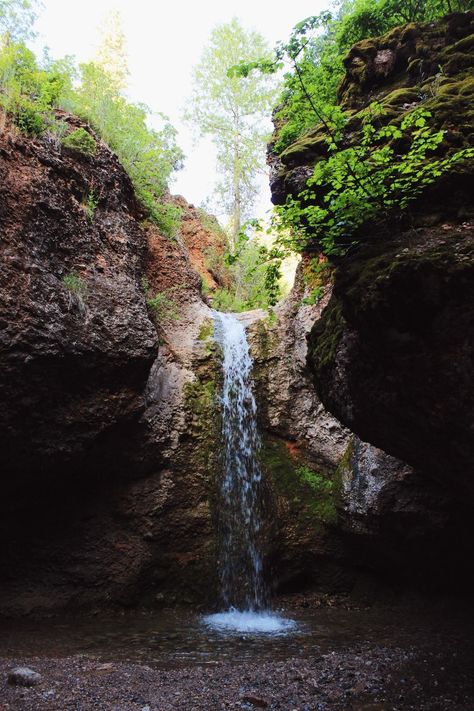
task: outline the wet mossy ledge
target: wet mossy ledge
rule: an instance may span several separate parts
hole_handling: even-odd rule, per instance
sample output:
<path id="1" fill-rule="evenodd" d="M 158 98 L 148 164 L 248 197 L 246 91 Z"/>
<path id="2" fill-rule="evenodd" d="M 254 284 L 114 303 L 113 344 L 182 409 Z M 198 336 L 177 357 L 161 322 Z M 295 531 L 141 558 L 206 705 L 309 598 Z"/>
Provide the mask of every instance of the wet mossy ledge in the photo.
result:
<path id="1" fill-rule="evenodd" d="M 337 523 L 337 508 L 340 502 L 341 483 L 337 473 L 322 471 L 318 465 L 307 460 L 298 450 L 297 446 L 293 443 L 266 437 L 263 442 L 260 454 L 265 475 L 271 486 L 275 495 L 285 500 L 285 506 L 288 510 L 291 517 L 298 521 L 298 525 L 311 528 L 316 534 L 326 527 Z"/>
<path id="2" fill-rule="evenodd" d="M 474 146 L 474 11 L 463 13 L 454 13 L 437 22 L 413 23 L 395 28 L 383 36 L 364 40 L 354 45 L 344 60 L 346 72 L 338 91 L 339 104 L 344 111 L 347 123 L 344 129 L 344 147 L 357 145 L 362 124 L 367 114 L 367 107 L 374 101 L 381 105 L 384 123 L 399 126 L 408 114 L 417 109 L 423 108 L 431 114 L 430 127 L 434 130 L 445 130 L 444 138 L 434 157 L 449 156 L 457 150 Z M 275 204 L 284 204 L 288 195 L 296 198 L 299 192 L 305 188 L 315 163 L 329 156 L 326 125 L 315 121 L 315 125 L 276 156 L 271 181 L 272 199 Z M 277 144 L 280 126 L 276 126 L 271 145 Z M 460 162 L 454 169 L 465 174 L 466 166 Z"/>
<path id="3" fill-rule="evenodd" d="M 310 460 L 298 447 L 296 443 L 274 437 L 264 436 L 260 456 L 263 473 L 268 489 L 268 502 L 271 512 L 269 519 L 270 533 L 266 556 L 274 593 L 284 593 L 307 589 L 325 592 L 346 591 L 351 589 L 355 574 L 346 558 L 338 526 L 341 503 L 341 479 L 338 471 L 323 469 L 320 464 Z"/>

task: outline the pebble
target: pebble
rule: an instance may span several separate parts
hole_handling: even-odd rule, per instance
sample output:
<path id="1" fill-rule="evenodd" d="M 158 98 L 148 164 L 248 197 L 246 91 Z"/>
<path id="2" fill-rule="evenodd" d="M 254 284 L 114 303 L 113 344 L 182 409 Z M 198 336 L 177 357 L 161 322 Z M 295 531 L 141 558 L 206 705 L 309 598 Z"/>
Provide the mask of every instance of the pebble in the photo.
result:
<path id="1" fill-rule="evenodd" d="M 42 679 L 41 675 L 28 667 L 16 667 L 9 672 L 7 680 L 10 685 L 29 687 L 34 686 L 40 683 Z"/>

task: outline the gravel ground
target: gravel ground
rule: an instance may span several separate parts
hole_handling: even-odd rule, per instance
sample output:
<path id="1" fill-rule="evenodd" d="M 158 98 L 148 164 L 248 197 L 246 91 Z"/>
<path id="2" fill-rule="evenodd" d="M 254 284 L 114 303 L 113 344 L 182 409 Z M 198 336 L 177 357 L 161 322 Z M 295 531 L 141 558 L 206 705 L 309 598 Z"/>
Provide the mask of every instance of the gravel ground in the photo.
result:
<path id="1" fill-rule="evenodd" d="M 105 711 L 197 711 L 230 710 L 251 711 L 258 709 L 286 711 L 399 711 L 474 711 L 474 695 L 469 657 L 466 650 L 454 650 L 444 646 L 436 650 L 422 647 L 371 646 L 359 644 L 342 651 L 329 653 L 313 658 L 231 664 L 218 662 L 212 665 L 168 670 L 154 669 L 148 666 L 119 662 L 107 663 L 84 656 L 77 656 L 60 659 L 32 658 L 0 659 L 0 676 L 3 686 L 0 698 L 0 711 L 88 711 L 94 709 Z M 28 688 L 7 684 L 8 671 L 18 665 L 27 666 L 43 676 L 39 685 Z"/>

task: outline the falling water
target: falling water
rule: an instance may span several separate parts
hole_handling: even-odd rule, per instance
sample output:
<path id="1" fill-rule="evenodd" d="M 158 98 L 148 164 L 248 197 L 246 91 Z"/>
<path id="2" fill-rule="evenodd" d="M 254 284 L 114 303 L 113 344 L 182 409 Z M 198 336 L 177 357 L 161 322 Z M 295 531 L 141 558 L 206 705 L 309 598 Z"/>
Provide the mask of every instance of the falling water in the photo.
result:
<path id="1" fill-rule="evenodd" d="M 262 512 L 263 494 L 262 477 L 259 461 L 260 442 L 257 430 L 257 408 L 251 385 L 252 362 L 244 326 L 234 315 L 214 312 L 216 341 L 221 345 L 223 353 L 222 424 L 223 459 L 223 474 L 221 482 L 219 518 L 219 575 L 221 596 L 225 612 L 207 616 L 204 621 L 214 627 L 239 631 L 280 632 L 291 627 L 293 623 L 265 610 L 267 599 L 262 563 Z"/>
<path id="2" fill-rule="evenodd" d="M 251 374 L 252 364 L 244 326 L 234 315 L 215 312 L 215 335 L 223 350 L 222 430 L 223 448 L 223 474 L 221 486 L 219 571 L 221 594 L 225 606 L 249 610 L 258 610 L 264 607 L 266 599 L 262 567 L 262 556 L 260 543 L 261 527 L 262 479 L 258 461 L 259 441 L 256 424 L 256 404 L 251 387 Z"/>

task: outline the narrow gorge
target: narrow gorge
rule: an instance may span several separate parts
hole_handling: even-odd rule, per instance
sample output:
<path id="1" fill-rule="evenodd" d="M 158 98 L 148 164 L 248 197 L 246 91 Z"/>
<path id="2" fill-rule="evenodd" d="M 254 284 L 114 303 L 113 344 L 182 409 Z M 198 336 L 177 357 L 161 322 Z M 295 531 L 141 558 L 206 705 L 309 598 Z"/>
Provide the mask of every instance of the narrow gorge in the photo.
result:
<path id="1" fill-rule="evenodd" d="M 398 205 L 359 224 L 345 248 L 328 252 L 307 211 L 297 227 L 305 237 L 289 294 L 269 307 L 234 311 L 222 307 L 222 294 L 233 290 L 227 238 L 215 217 L 167 191 L 163 203 L 179 210 L 178 232 L 171 238 L 151 220 L 118 156 L 89 122 L 65 109 L 54 109 L 67 136 L 83 130 L 96 146 L 92 154 L 45 136 L 22 133 L 7 114 L 0 136 L 0 472 L 0 628 L 4 630 L 0 666 L 6 671 L 11 658 L 51 676 L 50 660 L 65 659 L 72 667 L 58 665 L 58 683 L 64 690 L 69 675 L 108 678 L 92 696 L 68 697 L 64 705 L 40 685 L 21 693 L 10 682 L 0 709 L 148 711 L 261 708 L 306 711 L 468 710 L 474 702 L 469 680 L 470 599 L 474 590 L 473 462 L 474 180 L 473 76 L 474 12 L 468 9 L 428 22 L 409 22 L 354 44 L 346 56 L 337 100 L 345 122 L 334 120 L 344 150 L 363 147 L 367 130 L 381 131 L 378 141 L 396 151 L 410 150 L 401 124 L 413 110 L 443 137 L 422 164 L 449 160 L 455 151 L 470 151 L 437 176 L 402 210 Z M 273 203 L 281 208 L 296 205 L 315 170 L 337 152 L 327 142 L 327 121 L 316 121 L 293 141 L 277 112 L 267 154 Z M 114 673 L 120 690 L 131 668 L 130 694 L 114 696 Z M 383 111 L 368 130 L 367 116 L 376 101 Z M 451 657 L 450 646 L 458 644 L 459 657 Z"/>

